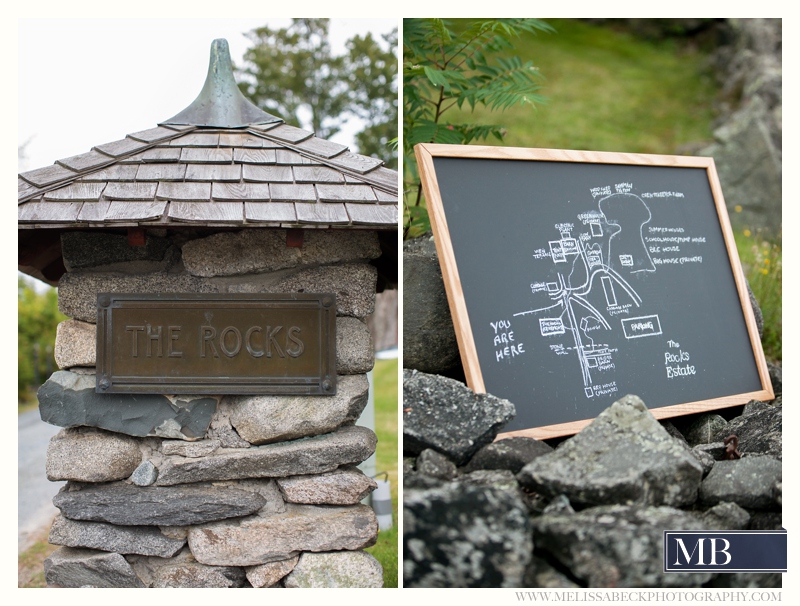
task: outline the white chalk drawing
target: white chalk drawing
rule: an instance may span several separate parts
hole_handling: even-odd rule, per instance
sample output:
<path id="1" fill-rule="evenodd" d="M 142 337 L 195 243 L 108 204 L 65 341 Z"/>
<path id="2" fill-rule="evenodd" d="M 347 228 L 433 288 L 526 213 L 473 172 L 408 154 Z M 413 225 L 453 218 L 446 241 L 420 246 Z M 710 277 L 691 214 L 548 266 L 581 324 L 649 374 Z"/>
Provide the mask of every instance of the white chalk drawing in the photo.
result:
<path id="1" fill-rule="evenodd" d="M 630 283 L 634 275 L 657 271 L 657 265 L 672 263 L 702 262 L 702 258 L 681 258 L 674 261 L 651 257 L 651 252 L 662 253 L 662 249 L 654 244 L 673 244 L 676 239 L 688 242 L 682 227 L 674 228 L 654 227 L 650 225 L 653 217 L 649 205 L 643 200 L 666 197 L 683 198 L 680 192 L 664 192 L 636 195 L 630 182 L 590 189 L 598 208 L 577 215 L 578 222 L 565 222 L 554 224 L 559 236 L 533 249 L 533 259 L 553 261 L 556 277 L 553 281 L 551 268 L 546 276 L 532 281 L 530 285 L 532 295 L 550 299 L 547 305 L 515 313 L 515 317 L 538 315 L 538 337 L 563 341 L 549 346 L 551 354 L 559 356 L 577 353 L 586 398 L 614 393 L 618 389 L 615 381 L 606 379 L 601 383 L 595 380 L 602 373 L 614 373 L 618 349 L 609 343 L 611 335 L 617 332 L 627 340 L 658 336 L 664 334 L 658 314 L 629 316 L 632 311 L 643 306 L 642 298 Z M 593 296 L 594 304 L 589 301 L 589 294 L 596 290 L 600 298 Z M 693 238 L 691 242 L 704 242 L 706 238 Z M 619 315 L 625 316 L 618 323 L 612 318 Z"/>

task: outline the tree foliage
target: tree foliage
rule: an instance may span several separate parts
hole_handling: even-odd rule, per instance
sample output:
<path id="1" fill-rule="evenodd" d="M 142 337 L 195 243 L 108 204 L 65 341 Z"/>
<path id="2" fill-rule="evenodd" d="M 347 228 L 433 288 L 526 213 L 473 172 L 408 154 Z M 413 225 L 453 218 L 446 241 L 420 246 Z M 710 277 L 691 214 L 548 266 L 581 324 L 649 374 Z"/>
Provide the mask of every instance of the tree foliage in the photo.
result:
<path id="1" fill-rule="evenodd" d="M 355 117 L 366 125 L 356 136 L 358 152 L 379 157 L 392 167 L 396 167 L 396 154 L 388 142 L 396 136 L 397 112 L 397 59 L 395 54 L 397 29 L 382 36 L 382 41 L 375 40 L 371 34 L 356 36 L 347 41 L 345 54 L 333 55 L 329 41 L 329 19 L 293 19 L 290 26 L 283 28 L 262 27 L 246 34 L 253 45 L 244 55 L 244 66 L 236 71 L 245 79 L 240 85 L 242 92 L 260 108 L 283 119 L 289 124 L 313 130 L 318 137 L 328 139 L 337 134 L 348 120 Z"/>
<path id="2" fill-rule="evenodd" d="M 417 143 L 466 144 L 487 139 L 492 136 L 502 141 L 506 128 L 500 124 L 448 123 L 443 115 L 453 107 L 474 107 L 481 105 L 491 110 L 502 111 L 516 105 L 543 103 L 545 99 L 536 92 L 540 89 L 541 75 L 532 62 L 513 55 L 513 39 L 521 34 L 554 30 L 546 23 L 536 19 L 471 20 L 464 28 L 455 28 L 452 23 L 439 19 L 405 19 L 404 23 L 403 44 L 403 88 L 404 104 L 403 127 L 405 237 L 418 235 L 430 228 L 427 213 L 422 201 L 422 191 L 413 149 Z"/>
<path id="3" fill-rule="evenodd" d="M 36 389 L 56 367 L 53 355 L 57 324 L 67 318 L 58 309 L 56 289 L 49 288 L 44 294 L 38 293 L 24 278 L 18 278 L 18 400 L 23 401 L 31 389 Z"/>

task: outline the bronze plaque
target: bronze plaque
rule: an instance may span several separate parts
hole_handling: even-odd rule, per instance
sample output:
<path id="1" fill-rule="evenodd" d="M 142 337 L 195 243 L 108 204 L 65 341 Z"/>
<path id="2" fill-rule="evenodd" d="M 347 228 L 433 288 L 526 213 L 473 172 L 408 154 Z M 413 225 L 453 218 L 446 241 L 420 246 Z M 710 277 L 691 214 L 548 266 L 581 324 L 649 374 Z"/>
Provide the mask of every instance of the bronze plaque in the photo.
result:
<path id="1" fill-rule="evenodd" d="M 336 302 L 333 294 L 136 294 L 100 293 L 97 299 L 97 393 L 210 394 L 289 394 L 332 395 L 336 393 Z"/>

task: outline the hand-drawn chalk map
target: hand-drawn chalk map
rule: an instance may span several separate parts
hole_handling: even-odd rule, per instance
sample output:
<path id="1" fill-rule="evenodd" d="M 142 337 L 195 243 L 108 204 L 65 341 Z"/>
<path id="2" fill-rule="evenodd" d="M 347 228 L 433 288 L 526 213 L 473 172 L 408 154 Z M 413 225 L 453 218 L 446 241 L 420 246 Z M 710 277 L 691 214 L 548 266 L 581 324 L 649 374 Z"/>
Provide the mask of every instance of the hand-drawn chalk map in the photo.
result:
<path id="1" fill-rule="evenodd" d="M 741 373 L 740 368 L 752 366 L 752 352 L 742 320 L 742 311 L 705 172 L 701 169 L 464 159 L 436 158 L 435 165 L 451 238 L 486 389 L 515 403 L 519 416 L 506 430 L 591 418 L 625 394 L 638 394 L 650 408 L 704 399 L 719 386 L 736 394 L 760 387 L 756 371 Z"/>

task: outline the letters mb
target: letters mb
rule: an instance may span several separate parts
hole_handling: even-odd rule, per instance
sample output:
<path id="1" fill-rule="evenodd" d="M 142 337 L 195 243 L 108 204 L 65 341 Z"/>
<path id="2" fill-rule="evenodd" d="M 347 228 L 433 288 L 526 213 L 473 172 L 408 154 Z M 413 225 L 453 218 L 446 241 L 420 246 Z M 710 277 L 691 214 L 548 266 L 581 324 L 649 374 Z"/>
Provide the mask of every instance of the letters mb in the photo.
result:
<path id="1" fill-rule="evenodd" d="M 786 572 L 787 560 L 787 534 L 785 529 L 780 530 L 740 531 L 664 531 L 664 572 Z"/>

